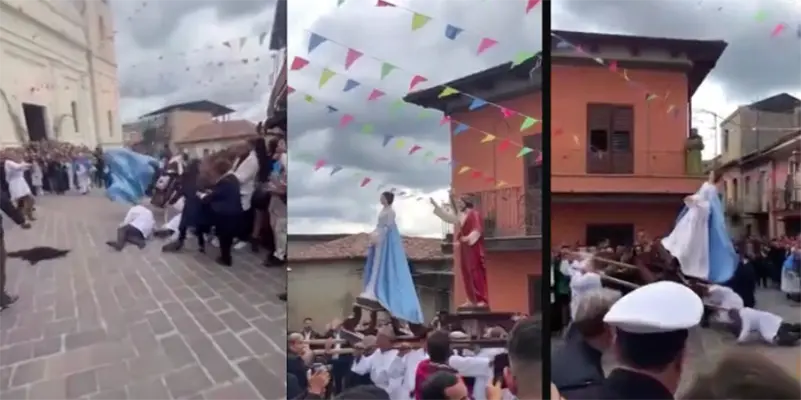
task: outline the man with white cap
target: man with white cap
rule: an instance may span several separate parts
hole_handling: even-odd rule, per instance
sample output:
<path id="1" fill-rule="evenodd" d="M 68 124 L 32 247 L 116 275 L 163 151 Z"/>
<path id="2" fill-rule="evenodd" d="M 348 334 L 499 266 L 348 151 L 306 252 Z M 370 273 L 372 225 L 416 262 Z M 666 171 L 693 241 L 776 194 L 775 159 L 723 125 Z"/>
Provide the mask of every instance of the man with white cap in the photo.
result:
<path id="1" fill-rule="evenodd" d="M 598 399 L 673 399 L 681 378 L 689 330 L 700 323 L 704 308 L 701 298 L 688 287 L 674 282 L 660 281 L 643 286 L 624 296 L 612 306 L 604 318 L 604 322 L 615 329 L 614 349 L 622 365 L 611 372 L 599 390 Z"/>

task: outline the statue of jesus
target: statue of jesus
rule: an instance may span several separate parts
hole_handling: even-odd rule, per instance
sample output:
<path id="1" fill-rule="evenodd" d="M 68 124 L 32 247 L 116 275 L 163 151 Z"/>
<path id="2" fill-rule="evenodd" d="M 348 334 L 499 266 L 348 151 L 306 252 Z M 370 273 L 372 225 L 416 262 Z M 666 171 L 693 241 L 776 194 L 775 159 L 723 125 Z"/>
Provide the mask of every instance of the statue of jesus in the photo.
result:
<path id="1" fill-rule="evenodd" d="M 482 229 L 483 225 L 481 217 L 471 201 L 465 197 L 459 198 L 456 202 L 451 194 L 450 201 L 453 212 L 445 209 L 433 199 L 429 199 L 434 207 L 434 214 L 443 221 L 455 226 L 454 248 L 459 254 L 458 263 L 463 279 L 467 302 L 460 307 L 488 307 L 488 294 L 487 275 L 485 261 L 485 247 Z"/>

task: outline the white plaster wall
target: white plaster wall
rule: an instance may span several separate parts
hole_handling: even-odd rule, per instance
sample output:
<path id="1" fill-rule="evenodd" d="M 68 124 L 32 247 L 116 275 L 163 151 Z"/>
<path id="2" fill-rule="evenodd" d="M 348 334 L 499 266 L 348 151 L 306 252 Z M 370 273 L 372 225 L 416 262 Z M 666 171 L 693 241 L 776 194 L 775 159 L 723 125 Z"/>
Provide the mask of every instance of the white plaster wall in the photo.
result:
<path id="1" fill-rule="evenodd" d="M 45 119 L 49 138 L 54 139 L 58 130 L 60 140 L 90 146 L 99 144 L 111 146 L 122 145 L 122 135 L 118 109 L 117 70 L 114 56 L 113 27 L 109 4 L 104 0 L 0 0 L 0 81 L 0 87 L 6 95 L 7 103 L 0 96 L 0 146 L 15 146 L 21 144 L 15 132 L 13 119 L 8 110 L 17 115 L 24 128 L 25 122 L 21 103 L 32 103 L 46 107 Z M 77 105 L 77 131 L 72 116 L 72 101 Z"/>

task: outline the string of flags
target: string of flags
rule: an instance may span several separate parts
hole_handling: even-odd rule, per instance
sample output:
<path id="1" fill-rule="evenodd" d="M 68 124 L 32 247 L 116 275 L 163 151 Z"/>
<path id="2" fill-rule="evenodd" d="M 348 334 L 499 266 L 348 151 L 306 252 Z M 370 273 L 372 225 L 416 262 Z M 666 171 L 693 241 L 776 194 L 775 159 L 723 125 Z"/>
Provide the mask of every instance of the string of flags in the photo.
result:
<path id="1" fill-rule="evenodd" d="M 148 61 L 144 61 L 137 63 L 131 64 L 131 68 L 146 66 L 150 66 L 155 63 L 167 61 L 175 61 L 174 59 L 178 57 L 185 57 L 190 55 L 197 54 L 214 50 L 228 49 L 236 51 L 243 51 L 246 46 L 250 43 L 255 43 L 259 47 L 263 46 L 268 36 L 268 32 L 262 32 L 255 35 L 248 35 L 230 39 L 215 43 L 209 43 L 202 47 L 195 48 L 176 52 L 168 52 L 162 53 L 157 57 Z M 112 36 L 118 34 L 116 30 Z"/>
<path id="2" fill-rule="evenodd" d="M 384 0 L 376 0 L 375 7 L 390 7 L 402 9 L 406 10 L 410 12 L 414 13 L 414 11 L 392 1 Z M 525 0 L 525 13 L 527 14 L 531 12 L 540 2 L 540 0 Z M 337 6 L 340 7 L 348 0 L 337 0 Z"/>
<path id="3" fill-rule="evenodd" d="M 379 79 L 383 80 L 395 70 L 403 71 L 412 76 L 409 85 L 409 92 L 422 83 L 430 80 L 426 77 L 401 68 L 391 63 L 366 54 L 351 47 L 341 44 L 314 32 L 310 32 L 308 52 L 310 54 L 323 43 L 330 42 L 348 50 L 344 64 L 344 69 L 348 70 L 356 60 L 365 56 L 370 58 L 380 63 Z M 495 107 L 506 118 L 518 115 L 525 118 L 520 130 L 528 129 L 541 121 L 533 117 L 511 109 L 446 85 L 438 95 L 439 99 L 459 94 L 471 98 L 470 110 L 475 110 L 487 106 Z M 310 64 L 309 59 L 296 56 L 290 65 L 290 71 L 298 71 Z M 342 91 L 346 92 L 359 86 L 359 82 L 349 79 Z M 384 96 L 385 92 L 378 90 L 373 90 L 367 100 L 375 100 Z M 321 78 L 331 79 L 337 73 L 326 67 Z M 537 56 L 533 54 L 521 60 L 513 60 L 513 67 Z"/>
<path id="4" fill-rule="evenodd" d="M 447 124 L 455 125 L 452 132 L 454 136 L 473 130 L 484 135 L 480 143 L 489 143 L 498 142 L 499 150 L 505 151 L 513 147 L 519 148 L 518 157 L 531 153 L 532 149 L 507 138 L 499 139 L 497 135 L 475 127 L 449 116 L 443 116 L 440 120 L 440 126 Z M 394 113 L 403 107 L 407 107 L 419 109 L 418 118 L 426 118 L 435 114 L 423 108 L 407 103 L 400 97 L 391 102 L 390 111 Z M 338 73 L 326 68 L 322 68 L 319 83 L 320 88 L 324 87 Z M 525 116 L 519 128 L 519 132 L 524 132 L 540 121 L 536 118 Z M 346 81 L 342 92 L 348 92 L 360 87 L 361 83 L 341 74 Z M 379 89 L 372 88 L 367 97 L 367 102 L 373 102 L 385 96 L 385 92 Z M 343 113 L 340 120 L 339 127 L 345 128 L 354 123 L 354 118 L 351 114 Z M 361 126 L 362 133 L 372 133 L 372 124 L 365 124 Z M 330 113 L 339 113 L 338 108 L 330 105 L 324 105 Z M 307 94 L 303 94 L 304 100 L 311 103 L 315 102 L 314 96 Z M 504 114 L 505 119 L 511 119 L 520 114 L 509 112 Z M 291 85 L 288 89 L 289 95 L 297 91 Z M 310 63 L 306 62 L 303 68 L 307 68 Z M 471 110 L 476 109 L 471 106 Z"/>

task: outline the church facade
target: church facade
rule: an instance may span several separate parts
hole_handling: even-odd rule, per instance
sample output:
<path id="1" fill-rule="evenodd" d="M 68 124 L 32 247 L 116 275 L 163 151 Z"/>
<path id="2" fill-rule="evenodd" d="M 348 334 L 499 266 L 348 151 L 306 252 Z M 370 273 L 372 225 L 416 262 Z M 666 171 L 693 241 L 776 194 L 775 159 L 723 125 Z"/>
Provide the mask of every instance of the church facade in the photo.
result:
<path id="1" fill-rule="evenodd" d="M 0 0 L 0 56 L 3 60 L 0 82 L 0 146 L 16 146 L 29 141 L 48 139 L 95 146 L 113 147 L 122 145 L 122 131 L 119 116 L 119 98 L 112 12 L 109 0 Z"/>

